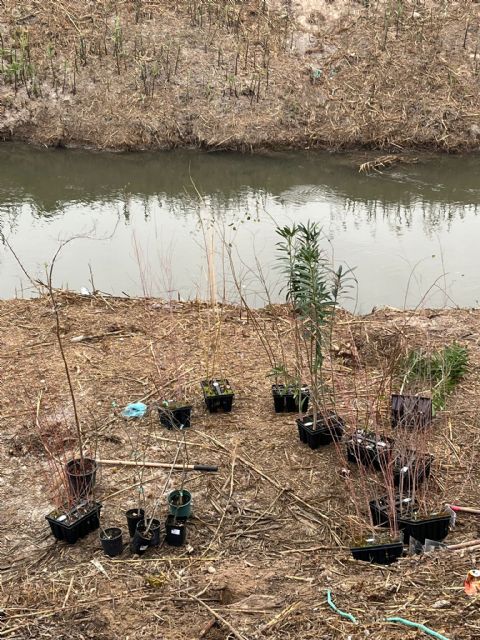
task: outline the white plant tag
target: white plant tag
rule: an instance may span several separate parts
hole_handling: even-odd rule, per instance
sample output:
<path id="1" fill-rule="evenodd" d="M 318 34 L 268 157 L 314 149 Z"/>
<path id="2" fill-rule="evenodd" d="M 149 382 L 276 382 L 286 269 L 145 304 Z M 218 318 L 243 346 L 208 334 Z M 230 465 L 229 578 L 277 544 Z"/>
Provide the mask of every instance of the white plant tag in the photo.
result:
<path id="1" fill-rule="evenodd" d="M 180 529 L 172 529 L 171 532 L 172 535 L 180 535 L 181 533 Z"/>

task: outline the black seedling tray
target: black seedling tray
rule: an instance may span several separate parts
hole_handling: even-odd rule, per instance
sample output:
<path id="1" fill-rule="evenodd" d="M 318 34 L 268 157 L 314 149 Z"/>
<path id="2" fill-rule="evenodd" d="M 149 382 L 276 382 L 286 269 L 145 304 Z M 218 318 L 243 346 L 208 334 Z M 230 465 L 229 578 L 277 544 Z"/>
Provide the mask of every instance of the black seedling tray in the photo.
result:
<path id="1" fill-rule="evenodd" d="M 204 396 L 204 398 L 208 411 L 212 413 L 221 412 L 231 412 L 234 397 L 234 393 L 227 379 L 213 379 L 211 380 L 205 380 L 201 381 L 201 385 Z M 215 394 L 209 393 L 213 389 L 215 390 Z M 225 393 L 226 389 L 230 392 Z"/>
<path id="2" fill-rule="evenodd" d="M 274 403 L 274 408 L 276 413 L 287 413 L 300 412 L 304 413 L 308 410 L 309 398 L 309 389 L 305 386 L 303 386 L 299 389 L 292 386 L 288 386 L 281 384 L 272 385 L 272 392 Z M 299 407 L 299 397 L 301 401 Z"/>
<path id="3" fill-rule="evenodd" d="M 403 541 L 390 542 L 392 543 L 366 544 L 365 546 L 355 547 L 351 547 L 351 552 L 354 559 L 368 562 L 376 564 L 387 565 L 392 563 L 402 556 L 403 550 Z"/>
<path id="4" fill-rule="evenodd" d="M 431 398 L 419 396 L 409 395 L 392 394 L 391 403 L 391 420 L 393 428 L 402 427 L 409 429 L 424 428 L 429 426 L 432 421 L 432 402 Z"/>
<path id="5" fill-rule="evenodd" d="M 356 430 L 347 442 L 347 457 L 350 462 L 367 466 L 373 466 L 379 470 L 386 467 L 390 456 L 392 455 L 394 444 L 394 439 L 381 435 L 377 435 L 375 432 L 363 430 Z"/>
<path id="6" fill-rule="evenodd" d="M 52 533 L 57 540 L 64 541 L 69 544 L 73 544 L 93 531 L 99 528 L 100 524 L 99 520 L 99 516 L 102 505 L 96 501 L 88 511 L 87 511 L 76 520 L 68 524 L 66 520 L 57 520 L 65 514 L 55 517 L 51 513 L 45 517 L 49 523 Z M 75 511 L 72 509 L 70 515 Z"/>
<path id="7" fill-rule="evenodd" d="M 313 416 L 308 416 L 302 419 L 296 420 L 300 440 L 312 449 L 316 449 L 329 444 L 336 440 L 340 440 L 343 435 L 345 427 L 342 418 L 333 413 L 326 417 L 317 419 L 317 426 L 313 430 Z"/>

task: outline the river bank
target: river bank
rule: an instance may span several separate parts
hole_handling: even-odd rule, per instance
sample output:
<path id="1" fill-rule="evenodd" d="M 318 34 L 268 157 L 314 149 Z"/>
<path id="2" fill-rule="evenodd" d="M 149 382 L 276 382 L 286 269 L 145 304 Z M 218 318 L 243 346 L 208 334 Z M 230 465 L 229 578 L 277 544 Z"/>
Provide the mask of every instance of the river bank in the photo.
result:
<path id="1" fill-rule="evenodd" d="M 255 638 L 261 628 L 271 637 L 334 638 L 347 634 L 352 638 L 405 638 L 405 628 L 384 622 L 385 617 L 398 615 L 425 624 L 453 640 L 472 640 L 478 636 L 479 613 L 462 592 L 464 576 L 475 564 L 475 552 L 444 551 L 406 559 L 382 568 L 352 561 L 347 547 L 359 523 L 334 446 L 311 450 L 299 441 L 292 415 L 274 413 L 270 394 L 269 363 L 253 325 L 239 307 L 221 306 L 214 310 L 202 303 L 170 303 L 157 299 L 125 299 L 58 292 L 61 331 L 86 439 L 101 458 L 132 460 L 140 448 L 146 459 L 171 461 L 178 446 L 175 433 L 160 427 L 154 403 L 171 394 L 178 376 L 193 403 L 192 427 L 185 435 L 189 463 L 219 464 L 218 475 L 189 474 L 186 485 L 194 496 L 194 516 L 189 529 L 188 548 L 161 547 L 138 559 L 126 549 L 118 562 L 104 557 L 95 532 L 71 547 L 54 542 L 43 517 L 51 507 L 48 457 L 41 442 L 54 446 L 58 456 L 71 446 L 72 413 L 61 359 L 55 343 L 55 322 L 49 298 L 0 301 L 0 425 L 1 496 L 4 516 L 0 524 L 2 599 L 1 636 L 23 639 L 45 635 L 110 640 L 120 637 L 221 640 L 234 628 L 241 638 Z M 478 372 L 480 358 L 478 310 L 401 311 L 387 308 L 366 316 L 339 315 L 331 356 L 338 383 L 339 407 L 350 431 L 359 421 L 351 390 L 378 379 L 377 361 L 401 340 L 410 347 L 422 345 L 436 348 L 455 341 L 469 348 L 469 372 L 427 434 L 435 462 L 430 491 L 440 506 L 447 500 L 478 506 L 480 498 L 475 466 L 478 437 Z M 132 470 L 120 466 L 102 468 L 97 479 L 103 526 L 124 525 L 123 511 L 137 501 Z M 232 414 L 207 414 L 198 383 L 211 365 L 212 346 L 216 345 L 215 373 L 228 376 L 236 394 Z M 281 306 L 258 311 L 267 331 L 277 318 L 291 358 L 289 317 Z M 461 516 L 446 542 L 455 543 L 478 537 L 475 516 Z M 143 400 L 153 408 L 150 416 L 138 422 L 121 419 L 120 411 L 128 402 Z M 151 505 L 160 495 L 168 474 L 156 473 L 144 484 L 146 504 Z M 358 617 L 358 626 L 339 617 L 325 602 L 326 589 L 331 589 L 337 605 Z M 352 483 L 359 482 L 359 473 L 350 465 Z M 169 489 L 180 479 L 176 475 L 167 484 Z M 385 399 L 385 424 L 389 421 Z"/>
<path id="2" fill-rule="evenodd" d="M 47 2 L 3 0 L 0 18 L 0 138 L 51 146 L 71 146 L 118 150 L 163 149 L 190 147 L 213 150 L 322 149 L 430 150 L 456 152 L 478 150 L 480 141 L 477 37 L 480 5 L 468 2 L 358 2 L 353 0 L 285 2 L 278 0 L 160 2 L 141 0 L 129 3 Z"/>

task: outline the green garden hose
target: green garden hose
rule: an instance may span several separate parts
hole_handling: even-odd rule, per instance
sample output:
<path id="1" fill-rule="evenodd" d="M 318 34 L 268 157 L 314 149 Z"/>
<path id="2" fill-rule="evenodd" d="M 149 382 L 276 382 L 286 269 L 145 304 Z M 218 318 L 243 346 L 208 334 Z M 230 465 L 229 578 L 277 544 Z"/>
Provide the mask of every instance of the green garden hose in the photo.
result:
<path id="1" fill-rule="evenodd" d="M 449 639 L 437 632 L 422 624 L 416 623 L 405 619 L 400 617 L 391 617 L 384 619 L 388 622 L 397 623 L 403 624 L 410 627 L 416 628 L 433 637 L 439 640 L 449 640 Z"/>
<path id="2" fill-rule="evenodd" d="M 357 619 L 351 614 L 343 611 L 337 608 L 335 604 L 333 602 L 331 596 L 331 591 L 327 589 L 327 602 L 332 609 L 341 616 L 347 619 L 356 624 L 357 623 Z"/>
<path id="3" fill-rule="evenodd" d="M 447 637 L 437 632 L 422 624 L 410 621 L 400 617 L 390 617 L 384 619 L 387 622 L 403 624 L 410 627 L 415 628 L 438 640 L 449 640 Z M 357 624 L 357 619 L 351 614 L 338 609 L 332 600 L 331 590 L 327 590 L 327 602 L 331 609 L 343 617 L 349 620 L 353 623 Z"/>

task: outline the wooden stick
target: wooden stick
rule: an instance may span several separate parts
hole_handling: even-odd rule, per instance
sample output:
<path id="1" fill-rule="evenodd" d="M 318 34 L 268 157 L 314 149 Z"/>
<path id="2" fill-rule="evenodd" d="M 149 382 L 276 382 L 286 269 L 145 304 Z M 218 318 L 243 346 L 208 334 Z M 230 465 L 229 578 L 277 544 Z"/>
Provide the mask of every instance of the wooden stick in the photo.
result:
<path id="1" fill-rule="evenodd" d="M 455 512 L 462 512 L 480 515 L 480 509 L 468 507 L 463 507 L 455 505 L 447 505 Z"/>
<path id="2" fill-rule="evenodd" d="M 106 459 L 96 459 L 97 463 L 105 465 L 118 466 L 162 468 L 185 471 L 189 470 L 209 472 L 218 472 L 218 466 L 212 465 L 204 465 L 200 464 L 196 465 L 191 464 L 191 465 L 176 464 L 156 462 L 143 462 L 139 463 L 135 461 L 129 461 L 117 459 L 108 460 Z"/>

